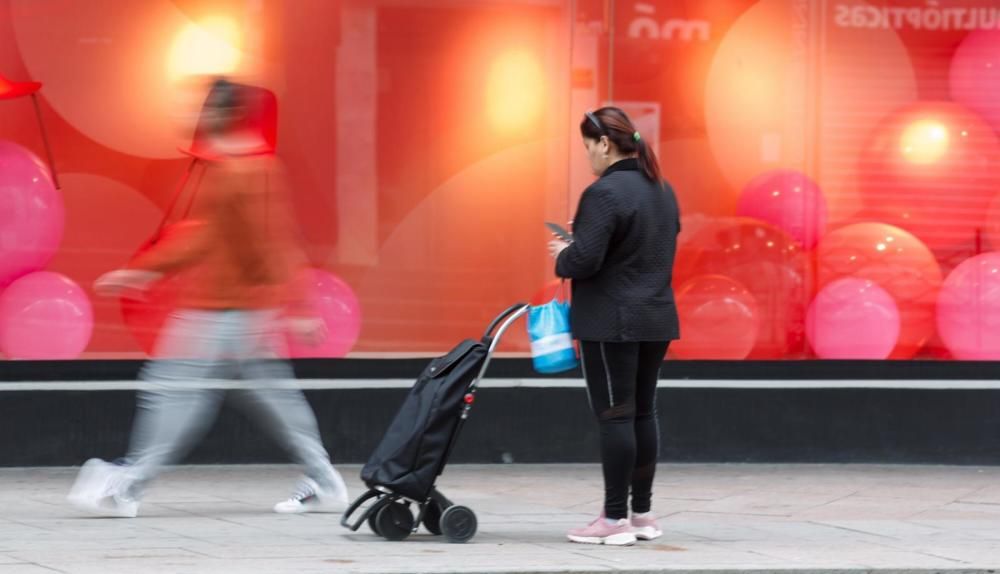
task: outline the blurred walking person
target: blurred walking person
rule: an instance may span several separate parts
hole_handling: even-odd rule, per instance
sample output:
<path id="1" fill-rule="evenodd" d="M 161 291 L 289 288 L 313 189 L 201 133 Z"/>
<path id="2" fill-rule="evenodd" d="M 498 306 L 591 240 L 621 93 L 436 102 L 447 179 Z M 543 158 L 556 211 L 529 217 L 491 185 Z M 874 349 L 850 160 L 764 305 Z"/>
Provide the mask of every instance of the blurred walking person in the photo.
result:
<path id="1" fill-rule="evenodd" d="M 265 143 L 257 133 L 243 128 L 241 120 L 246 112 L 245 88 L 224 80 L 214 82 L 203 107 L 200 124 L 207 136 L 207 164 L 198 191 L 198 201 L 190 218 L 124 269 L 108 272 L 94 283 L 100 295 L 117 295 L 126 290 L 145 290 L 167 273 L 186 272 L 179 308 L 162 327 L 152 359 L 142 370 L 143 387 L 138 396 L 137 411 L 127 456 L 117 465 L 93 458 L 85 463 L 67 499 L 75 506 L 101 516 L 136 517 L 145 487 L 168 465 L 180 461 L 211 427 L 226 393 L 303 468 L 305 476 L 291 497 L 273 506 L 277 513 L 343 510 L 348 500 L 347 488 L 323 447 L 314 413 L 297 385 L 289 362 L 280 358 L 285 328 L 306 341 L 320 341 L 325 331 L 321 320 L 311 316 L 292 285 L 305 260 L 295 242 L 276 158 L 261 153 Z M 226 386 L 219 378 L 236 375 L 241 379 Z"/>

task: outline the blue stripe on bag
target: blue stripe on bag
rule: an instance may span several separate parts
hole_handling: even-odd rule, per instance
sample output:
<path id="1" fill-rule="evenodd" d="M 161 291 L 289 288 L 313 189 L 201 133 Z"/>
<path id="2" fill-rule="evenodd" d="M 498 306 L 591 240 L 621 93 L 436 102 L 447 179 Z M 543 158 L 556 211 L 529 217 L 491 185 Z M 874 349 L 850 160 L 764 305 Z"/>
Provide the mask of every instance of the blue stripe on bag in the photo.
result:
<path id="1" fill-rule="evenodd" d="M 556 373 L 576 368 L 579 363 L 573 344 L 570 326 L 570 304 L 554 299 L 547 304 L 529 307 L 527 325 L 531 348 L 534 369 L 541 373 Z"/>

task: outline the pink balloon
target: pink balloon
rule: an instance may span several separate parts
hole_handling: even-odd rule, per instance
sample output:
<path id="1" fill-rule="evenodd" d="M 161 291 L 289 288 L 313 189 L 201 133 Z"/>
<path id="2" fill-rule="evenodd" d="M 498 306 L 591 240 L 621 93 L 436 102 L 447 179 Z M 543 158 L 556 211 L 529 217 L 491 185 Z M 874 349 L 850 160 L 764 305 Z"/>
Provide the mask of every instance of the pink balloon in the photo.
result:
<path id="1" fill-rule="evenodd" d="M 961 105 L 948 101 L 918 101 L 898 109 L 879 121 L 859 156 L 858 167 L 859 186 L 866 209 L 866 218 L 898 227 L 914 235 L 944 262 L 955 253 L 972 253 L 979 229 L 983 226 L 990 201 L 1000 187 L 1000 140 L 992 127 L 980 116 Z"/>
<path id="2" fill-rule="evenodd" d="M 954 358 L 964 360 L 995 360 L 1000 358 L 1000 252 L 989 252 L 967 259 L 952 271 L 945 280 L 937 299 L 937 321 L 939 336 Z"/>
<path id="3" fill-rule="evenodd" d="M 62 237 L 65 215 L 61 194 L 55 189 L 48 169 L 42 161 L 25 148 L 7 141 L 0 141 L 0 288 L 25 274 L 44 268 L 56 252 Z"/>
<path id="4" fill-rule="evenodd" d="M 855 278 L 844 278 L 831 283 L 820 291 L 808 309 L 806 321 L 807 338 L 819 358 L 830 359 L 886 359 L 895 346 L 900 332 L 900 313 L 892 296 L 873 281 Z"/>
<path id="5" fill-rule="evenodd" d="M 874 281 L 891 295 L 900 313 L 900 336 L 889 359 L 912 359 L 932 338 L 935 331 L 935 306 L 943 278 L 940 265 L 928 247 L 913 234 L 889 224 L 873 222 L 852 223 L 832 230 L 823 237 L 814 252 L 816 267 L 816 284 L 820 289 L 841 278 L 850 277 Z"/>
<path id="6" fill-rule="evenodd" d="M 0 348 L 9 358 L 39 360 L 76 358 L 88 346 L 93 326 L 93 316 L 91 304 L 84 290 L 68 278 L 57 273 L 44 271 L 28 274 L 18 279 L 6 288 L 0 296 Z"/>
<path id="7" fill-rule="evenodd" d="M 737 205 L 737 215 L 755 218 L 770 223 L 790 234 L 795 240 L 806 248 L 814 247 L 825 230 L 827 218 L 827 208 L 826 201 L 818 185 L 807 176 L 795 170 L 774 170 L 759 175 L 745 185 Z"/>
<path id="8" fill-rule="evenodd" d="M 1000 30 L 977 30 L 969 33 L 955 51 L 952 60 L 950 70 L 950 88 L 952 99 L 982 116 L 996 131 L 1000 133 L 1000 100 L 997 96 L 1000 92 Z"/>
<path id="9" fill-rule="evenodd" d="M 306 296 L 313 309 L 325 323 L 327 331 L 325 340 L 314 346 L 302 343 L 289 334 L 287 338 L 289 354 L 294 358 L 318 357 L 329 358 L 344 357 L 354 346 L 359 336 L 361 327 L 361 311 L 359 301 L 350 286 L 345 282 L 331 273 L 320 269 L 309 269 L 305 275 L 305 284 Z"/>

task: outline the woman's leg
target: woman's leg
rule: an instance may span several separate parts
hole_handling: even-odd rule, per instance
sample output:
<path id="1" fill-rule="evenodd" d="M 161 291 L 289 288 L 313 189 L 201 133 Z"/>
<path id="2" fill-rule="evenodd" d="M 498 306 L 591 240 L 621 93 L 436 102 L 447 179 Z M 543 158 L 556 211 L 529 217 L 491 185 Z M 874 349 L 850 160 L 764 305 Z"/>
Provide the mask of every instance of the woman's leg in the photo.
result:
<path id="1" fill-rule="evenodd" d="M 636 459 L 631 483 L 632 493 L 632 511 L 636 513 L 650 512 L 652 487 L 659 451 L 659 429 L 656 405 L 656 392 L 660 369 L 668 346 L 668 342 L 643 342 L 639 344 L 638 365 L 636 377 L 636 409 L 634 427 L 636 442 Z"/>
<path id="2" fill-rule="evenodd" d="M 635 397 L 639 350 L 639 343 L 616 343 L 581 341 L 581 355 L 590 403 L 600 425 L 601 455 L 605 486 L 605 514 L 608 519 L 616 520 L 628 517 L 628 498 L 637 452 L 635 429 L 636 403 Z"/>

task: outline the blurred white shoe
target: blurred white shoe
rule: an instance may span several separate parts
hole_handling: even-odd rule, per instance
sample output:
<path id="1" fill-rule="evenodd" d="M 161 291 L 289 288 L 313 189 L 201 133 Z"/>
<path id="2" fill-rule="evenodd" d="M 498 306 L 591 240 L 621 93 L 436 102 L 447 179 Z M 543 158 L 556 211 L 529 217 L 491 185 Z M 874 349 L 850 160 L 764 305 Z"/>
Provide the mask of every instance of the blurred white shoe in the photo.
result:
<path id="1" fill-rule="evenodd" d="M 310 478 L 304 478 L 297 489 L 289 499 L 277 503 L 274 507 L 276 513 L 291 514 L 314 512 L 340 512 L 347 508 L 349 501 L 347 487 L 339 473 L 335 469 L 331 486 L 326 488 L 322 487 L 314 480 Z"/>
<path id="2" fill-rule="evenodd" d="M 67 498 L 74 507 L 98 516 L 132 518 L 137 516 L 139 503 L 127 495 L 123 487 L 123 468 L 94 457 L 85 462 Z"/>

